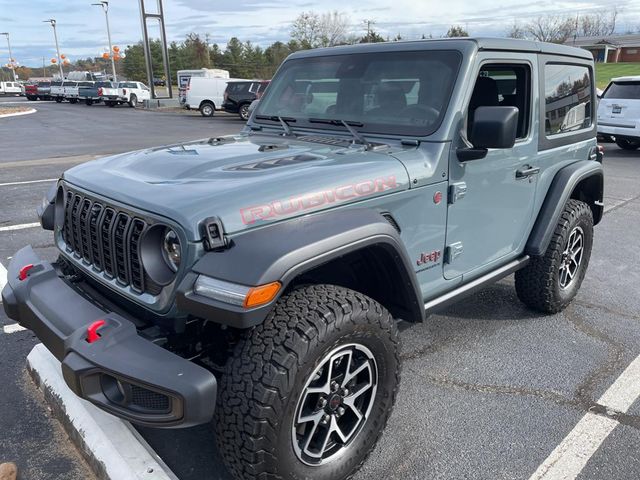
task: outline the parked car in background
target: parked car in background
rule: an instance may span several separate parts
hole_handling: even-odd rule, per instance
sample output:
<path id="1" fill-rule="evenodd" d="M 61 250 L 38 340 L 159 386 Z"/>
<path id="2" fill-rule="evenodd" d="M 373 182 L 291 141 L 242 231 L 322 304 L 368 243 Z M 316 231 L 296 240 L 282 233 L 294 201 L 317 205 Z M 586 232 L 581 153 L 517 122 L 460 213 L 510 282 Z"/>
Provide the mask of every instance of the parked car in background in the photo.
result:
<path id="1" fill-rule="evenodd" d="M 153 80 L 154 86 L 166 86 L 166 81 L 162 78 L 154 77 Z"/>
<path id="2" fill-rule="evenodd" d="M 36 83 L 29 83 L 24 86 L 24 90 L 26 98 L 30 101 L 33 101 L 38 100 L 39 96 L 38 95 L 38 84 Z"/>
<path id="3" fill-rule="evenodd" d="M 66 82 L 64 88 L 64 93 L 65 99 L 67 99 L 70 103 L 74 104 L 78 102 L 79 98 L 79 90 L 80 86 L 91 86 L 95 82 L 87 81 L 80 81 L 78 82 Z"/>
<path id="4" fill-rule="evenodd" d="M 224 94 L 227 87 L 227 83 L 231 81 L 245 81 L 241 79 L 235 79 L 208 77 L 194 77 L 188 78 L 185 88 L 184 107 L 187 109 L 197 109 L 204 117 L 210 117 L 214 115 L 215 111 L 221 109 L 224 102 Z"/>
<path id="5" fill-rule="evenodd" d="M 20 95 L 22 92 L 22 88 L 19 82 L 0 82 L 0 94 L 7 95 Z"/>
<path id="6" fill-rule="evenodd" d="M 640 148 L 640 76 L 614 77 L 603 93 L 598 106 L 598 135 L 605 138 L 613 138 L 618 146 L 626 150 L 635 150 Z"/>
<path id="7" fill-rule="evenodd" d="M 51 82 L 39 82 L 37 85 L 37 95 L 38 99 L 43 100 L 50 100 L 51 98 L 50 92 L 51 90 Z"/>
<path id="8" fill-rule="evenodd" d="M 100 81 L 96 82 L 86 82 L 90 85 L 80 85 L 78 89 L 78 98 L 80 102 L 84 101 L 86 105 L 90 106 L 95 103 L 99 103 L 101 101 L 101 97 L 99 93 L 100 88 L 114 88 L 115 86 L 114 82 L 104 81 Z"/>
<path id="9" fill-rule="evenodd" d="M 140 82 L 128 82 L 119 82 L 116 87 L 101 87 L 98 91 L 101 98 L 107 106 L 112 107 L 122 104 L 127 104 L 134 109 L 140 101 L 149 100 L 150 98 L 150 89 L 144 84 Z"/>
<path id="10" fill-rule="evenodd" d="M 50 95 L 57 103 L 61 103 L 64 99 L 64 89 L 65 83 L 77 83 L 75 82 L 67 82 L 60 80 L 56 80 L 51 82 Z"/>
<path id="11" fill-rule="evenodd" d="M 254 81 L 232 81 L 228 82 L 224 95 L 223 109 L 227 112 L 239 114 L 240 118 L 245 121 L 248 120 L 250 114 L 249 107 L 252 102 L 257 99 L 258 93 L 260 90 L 264 91 L 269 83 L 268 81 L 252 80 Z"/>

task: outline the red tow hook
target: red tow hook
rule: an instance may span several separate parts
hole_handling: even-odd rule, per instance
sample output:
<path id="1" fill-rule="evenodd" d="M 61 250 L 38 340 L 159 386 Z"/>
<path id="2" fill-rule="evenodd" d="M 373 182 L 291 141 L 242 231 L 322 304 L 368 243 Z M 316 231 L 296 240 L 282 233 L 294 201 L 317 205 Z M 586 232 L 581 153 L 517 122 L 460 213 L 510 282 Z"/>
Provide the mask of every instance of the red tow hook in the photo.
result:
<path id="1" fill-rule="evenodd" d="M 20 269 L 18 277 L 20 281 L 24 281 L 27 277 L 29 271 L 35 266 L 32 264 L 27 264 Z"/>
<path id="2" fill-rule="evenodd" d="M 105 320 L 97 320 L 90 325 L 87 329 L 87 343 L 93 343 L 101 338 L 97 331 L 106 324 Z"/>

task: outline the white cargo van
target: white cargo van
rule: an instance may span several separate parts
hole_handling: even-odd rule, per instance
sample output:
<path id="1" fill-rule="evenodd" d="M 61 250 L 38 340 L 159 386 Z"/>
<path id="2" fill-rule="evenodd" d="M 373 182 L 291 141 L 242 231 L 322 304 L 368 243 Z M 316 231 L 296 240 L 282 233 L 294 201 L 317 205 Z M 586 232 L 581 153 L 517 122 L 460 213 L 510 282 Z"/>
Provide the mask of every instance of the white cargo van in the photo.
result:
<path id="1" fill-rule="evenodd" d="M 179 100 L 180 104 L 184 106 L 186 102 L 186 88 L 189 82 L 190 78 L 218 78 L 229 79 L 230 76 L 228 70 L 218 69 L 213 69 L 201 68 L 203 69 L 179 70 L 177 73 Z"/>
<path id="2" fill-rule="evenodd" d="M 198 109 L 203 116 L 209 117 L 214 115 L 216 109 L 221 110 L 224 99 L 224 93 L 228 82 L 233 81 L 239 81 L 243 79 L 195 77 L 191 77 L 187 83 L 185 90 L 185 108 L 190 109 Z"/>

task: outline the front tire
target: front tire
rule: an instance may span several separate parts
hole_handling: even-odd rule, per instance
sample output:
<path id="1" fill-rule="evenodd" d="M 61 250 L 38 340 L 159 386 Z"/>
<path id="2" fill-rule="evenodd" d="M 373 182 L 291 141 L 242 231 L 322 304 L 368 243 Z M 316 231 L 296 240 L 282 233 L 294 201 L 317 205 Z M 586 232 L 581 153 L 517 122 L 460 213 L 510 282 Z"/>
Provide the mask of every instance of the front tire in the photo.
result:
<path id="1" fill-rule="evenodd" d="M 55 100 L 56 103 L 62 103 L 62 98 L 58 97 L 56 97 Z"/>
<path id="2" fill-rule="evenodd" d="M 640 146 L 640 140 L 634 140 L 623 138 L 616 138 L 615 142 L 618 146 L 619 147 L 625 150 L 632 151 L 637 150 Z"/>
<path id="3" fill-rule="evenodd" d="M 375 301 L 357 292 L 331 285 L 316 285 L 295 290 L 280 300 L 263 324 L 254 328 L 238 344 L 221 380 L 217 411 L 217 436 L 220 451 L 229 470 L 238 479 L 279 478 L 285 480 L 312 478 L 316 480 L 337 480 L 349 478 L 362 464 L 382 433 L 394 403 L 399 381 L 400 368 L 398 331 L 390 314 Z"/>
<path id="4" fill-rule="evenodd" d="M 79 100 L 75 98 L 71 98 L 70 100 L 69 98 L 69 103 L 74 104 L 76 104 L 78 101 Z"/>
<path id="5" fill-rule="evenodd" d="M 573 199 L 568 201 L 556 227 L 550 243 L 544 255 L 531 258 L 530 264 L 515 273 L 515 284 L 517 295 L 522 302 L 532 309 L 546 313 L 556 313 L 564 309 L 575 297 L 585 276 L 590 258 L 593 240 L 593 213 L 586 203 Z"/>
<path id="6" fill-rule="evenodd" d="M 138 100 L 136 95 L 131 95 L 131 96 L 128 103 L 131 108 L 136 108 L 138 103 Z"/>
<path id="7" fill-rule="evenodd" d="M 89 99 L 87 99 L 86 98 L 85 103 L 88 106 L 92 106 L 93 104 L 93 100 Z"/>

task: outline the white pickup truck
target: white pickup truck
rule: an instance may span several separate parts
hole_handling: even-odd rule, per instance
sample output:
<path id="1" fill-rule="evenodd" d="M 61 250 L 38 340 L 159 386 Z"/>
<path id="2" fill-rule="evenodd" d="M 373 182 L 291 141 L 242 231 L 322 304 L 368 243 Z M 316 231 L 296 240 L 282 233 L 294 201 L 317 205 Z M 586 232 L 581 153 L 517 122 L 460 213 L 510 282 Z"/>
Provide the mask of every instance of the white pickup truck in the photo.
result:
<path id="1" fill-rule="evenodd" d="M 140 82 L 119 82 L 116 88 L 103 87 L 98 90 L 98 94 L 107 106 L 112 107 L 122 104 L 127 104 L 134 109 L 138 104 L 141 101 L 150 99 L 150 89 L 144 84 Z"/>
<path id="2" fill-rule="evenodd" d="M 64 98 L 73 104 L 77 103 L 79 99 L 79 88 L 85 86 L 90 86 L 95 82 L 89 81 L 81 81 L 77 82 L 71 81 L 65 81 L 63 88 L 64 94 Z"/>

